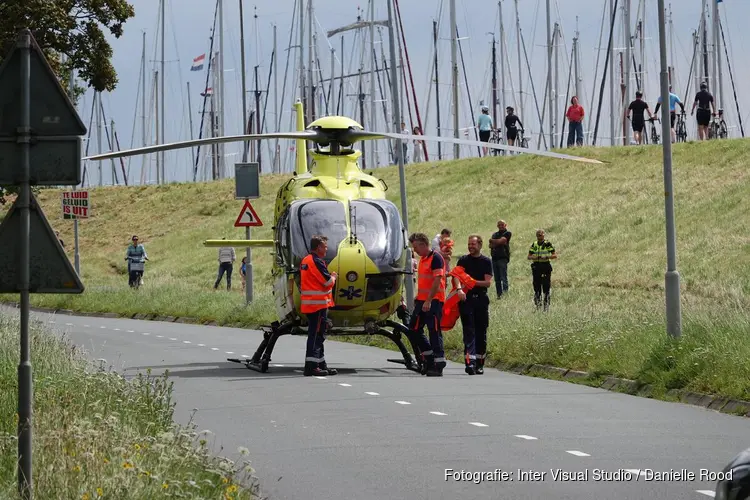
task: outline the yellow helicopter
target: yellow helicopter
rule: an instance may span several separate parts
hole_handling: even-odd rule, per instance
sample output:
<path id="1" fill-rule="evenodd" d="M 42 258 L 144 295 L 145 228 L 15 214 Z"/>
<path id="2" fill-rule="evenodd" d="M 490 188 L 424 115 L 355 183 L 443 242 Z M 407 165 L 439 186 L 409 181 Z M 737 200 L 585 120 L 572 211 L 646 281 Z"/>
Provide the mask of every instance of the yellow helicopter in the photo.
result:
<path id="1" fill-rule="evenodd" d="M 252 139 L 284 138 L 296 140 L 296 171 L 277 191 L 274 213 L 273 240 L 206 240 L 204 246 L 271 247 L 273 256 L 272 280 L 277 321 L 262 327 L 264 334 L 261 344 L 250 359 L 227 358 L 262 373 L 267 372 L 273 350 L 279 337 L 287 334 L 307 336 L 307 317 L 300 312 L 299 264 L 310 252 L 309 245 L 312 235 L 321 234 L 328 237 L 328 254 L 324 257 L 330 270 L 338 273 L 339 278 L 334 289 L 334 307 L 329 310 L 327 335 L 382 335 L 394 342 L 399 349 L 403 359 L 388 359 L 389 362 L 402 363 L 409 369 L 420 373 L 424 371 L 418 346 L 412 343 L 413 358 L 401 338 L 408 333 L 408 312 L 403 297 L 404 277 L 413 275 L 411 261 L 408 257 L 408 238 L 399 209 L 386 198 L 387 185 L 382 179 L 364 173 L 357 164 L 362 152 L 351 147 L 356 141 L 378 139 L 412 139 L 479 146 L 592 163 L 600 161 L 556 153 L 460 139 L 365 131 L 361 125 L 346 116 L 327 116 L 319 118 L 305 127 L 303 105 L 299 100 L 294 104 L 297 131 L 208 138 L 106 153 L 84 158 L 95 161 L 222 142 L 237 142 Z M 309 170 L 305 141 L 312 141 L 316 147 L 308 151 L 311 160 Z"/>

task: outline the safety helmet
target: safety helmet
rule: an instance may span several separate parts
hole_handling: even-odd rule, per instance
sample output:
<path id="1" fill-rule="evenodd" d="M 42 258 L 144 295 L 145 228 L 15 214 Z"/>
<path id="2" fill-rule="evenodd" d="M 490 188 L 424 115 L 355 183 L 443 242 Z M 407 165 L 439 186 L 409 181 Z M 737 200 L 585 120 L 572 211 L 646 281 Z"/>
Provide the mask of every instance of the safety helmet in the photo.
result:
<path id="1" fill-rule="evenodd" d="M 483 105 L 481 108 L 482 111 L 489 111 L 489 107 L 487 105 Z"/>
<path id="2" fill-rule="evenodd" d="M 715 493 L 715 500 L 750 500 L 750 448 L 747 448 L 736 456 L 723 470 L 717 482 Z"/>

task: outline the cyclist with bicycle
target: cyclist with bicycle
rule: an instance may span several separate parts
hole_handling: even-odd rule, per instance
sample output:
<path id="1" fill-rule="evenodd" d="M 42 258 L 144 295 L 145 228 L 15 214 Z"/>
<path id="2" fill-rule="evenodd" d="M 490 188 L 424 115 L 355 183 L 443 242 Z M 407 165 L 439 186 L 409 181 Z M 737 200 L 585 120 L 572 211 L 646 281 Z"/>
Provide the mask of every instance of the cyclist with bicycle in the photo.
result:
<path id="1" fill-rule="evenodd" d="M 481 142 L 489 142 L 490 137 L 494 126 L 492 119 L 489 115 L 489 106 L 483 105 L 481 109 L 481 113 L 477 120 L 477 126 L 479 130 L 479 136 Z M 483 151 L 483 156 L 487 156 L 488 148 L 484 146 Z"/>
<path id="2" fill-rule="evenodd" d="M 696 94 L 691 113 L 692 117 L 695 113 L 695 108 L 698 107 L 698 112 L 696 118 L 698 125 L 699 140 L 707 140 L 709 137 L 709 128 L 711 117 L 716 115 L 716 112 L 713 95 L 707 91 L 707 84 L 704 82 L 700 84 L 700 91 Z"/>
<path id="3" fill-rule="evenodd" d="M 131 287 L 138 287 L 141 283 L 143 272 L 143 262 L 149 260 L 143 245 L 139 243 L 139 239 L 137 235 L 133 235 L 131 240 L 132 244 L 128 246 L 126 253 L 125 259 L 128 263 L 129 285 Z"/>
<path id="4" fill-rule="evenodd" d="M 654 116 L 650 111 L 648 103 L 642 99 L 643 94 L 640 90 L 635 93 L 636 99 L 631 102 L 626 112 L 626 118 L 631 120 L 632 129 L 634 133 L 634 138 L 639 145 L 643 143 L 643 131 L 645 127 L 645 122 L 644 111 L 647 111 L 652 121 Z M 632 120 L 631 117 L 631 110 L 632 112 Z"/>
<path id="5" fill-rule="evenodd" d="M 506 109 L 507 114 L 505 120 L 506 133 L 506 137 L 508 141 L 508 145 L 513 146 L 518 136 L 518 129 L 516 124 L 520 125 L 522 132 L 524 127 L 518 116 L 514 114 L 514 108 L 509 106 Z"/>
<path id="6" fill-rule="evenodd" d="M 671 133 L 671 142 L 676 143 L 675 120 L 676 122 L 676 105 L 679 104 L 681 108 L 683 116 L 685 113 L 685 106 L 677 95 L 673 93 L 673 88 L 670 84 L 669 89 L 669 101 L 670 111 Z M 654 113 L 658 115 L 659 110 L 661 106 L 662 100 L 661 94 L 657 101 Z"/>

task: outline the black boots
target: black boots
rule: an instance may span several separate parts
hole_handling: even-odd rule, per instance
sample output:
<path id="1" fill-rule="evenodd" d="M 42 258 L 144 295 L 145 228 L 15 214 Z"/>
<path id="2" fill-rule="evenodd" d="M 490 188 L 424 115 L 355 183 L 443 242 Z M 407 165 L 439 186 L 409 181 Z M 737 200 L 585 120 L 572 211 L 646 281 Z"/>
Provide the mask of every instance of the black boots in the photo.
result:
<path id="1" fill-rule="evenodd" d="M 324 363 L 320 365 L 318 363 L 310 362 L 306 362 L 305 367 L 303 373 L 304 376 L 319 376 L 336 375 L 338 370 L 334 369 L 328 368 Z"/>

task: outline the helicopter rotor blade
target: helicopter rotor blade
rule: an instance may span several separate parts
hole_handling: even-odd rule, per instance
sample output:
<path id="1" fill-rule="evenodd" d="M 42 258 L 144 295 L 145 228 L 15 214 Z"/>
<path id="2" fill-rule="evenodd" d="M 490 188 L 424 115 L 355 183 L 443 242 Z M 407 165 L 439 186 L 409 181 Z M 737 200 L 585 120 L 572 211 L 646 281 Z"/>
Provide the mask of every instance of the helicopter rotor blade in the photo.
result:
<path id="1" fill-rule="evenodd" d="M 392 139 L 421 140 L 431 142 L 439 142 L 473 146 L 486 147 L 490 149 L 495 149 L 550 157 L 559 159 L 598 164 L 604 164 L 604 162 L 598 160 L 552 152 L 491 143 L 485 142 L 451 138 L 447 137 L 401 134 L 352 130 L 347 136 L 348 140 L 350 137 L 357 138 L 353 140 L 370 140 L 392 138 Z"/>
<path id="2" fill-rule="evenodd" d="M 207 138 L 170 143 L 137 148 L 127 150 L 104 153 L 82 158 L 84 160 L 99 161 L 108 159 L 140 155 L 163 151 L 188 148 L 196 146 L 212 144 L 238 142 L 256 139 L 278 138 L 285 139 L 298 139 L 316 141 L 324 140 L 325 138 L 319 131 L 313 130 L 307 130 L 303 131 L 241 135 Z"/>

